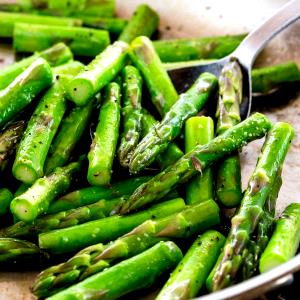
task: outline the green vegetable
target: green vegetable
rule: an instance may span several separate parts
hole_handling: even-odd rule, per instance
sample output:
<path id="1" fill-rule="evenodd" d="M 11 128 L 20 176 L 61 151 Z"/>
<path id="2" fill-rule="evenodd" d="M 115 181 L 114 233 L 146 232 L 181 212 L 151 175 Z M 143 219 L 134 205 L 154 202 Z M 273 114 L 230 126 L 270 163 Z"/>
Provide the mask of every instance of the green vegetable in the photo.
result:
<path id="1" fill-rule="evenodd" d="M 108 185 L 111 179 L 113 162 L 116 150 L 119 132 L 120 116 L 120 101 L 121 95 L 120 86 L 116 83 L 109 83 L 106 89 L 106 94 L 100 110 L 99 119 L 94 138 L 88 156 L 89 164 L 87 177 L 88 181 L 91 185 Z"/>
<path id="2" fill-rule="evenodd" d="M 133 63 L 141 72 L 143 76 L 150 93 L 151 99 L 159 113 L 163 116 L 169 111 L 172 106 L 178 99 L 178 95 L 169 76 L 163 66 L 156 52 L 150 39 L 146 37 L 142 36 L 134 39 L 130 46 L 129 54 L 131 59 Z"/>
<path id="3" fill-rule="evenodd" d="M 135 67 L 131 66 L 126 66 L 123 70 L 123 87 L 122 91 L 123 103 L 122 109 L 123 121 L 123 131 L 118 151 L 119 161 L 122 166 L 127 167 L 133 151 L 137 144 L 138 144 L 142 128 L 141 97 L 142 99 L 142 79 L 139 72 Z"/>
<path id="4" fill-rule="evenodd" d="M 60 76 L 60 75 L 69 76 L 74 76 L 76 75 L 84 69 L 84 65 L 81 62 L 77 61 L 72 61 L 68 62 L 59 66 L 52 68 L 53 74 Z"/>
<path id="5" fill-rule="evenodd" d="M 161 242 L 148 250 L 136 256 L 122 262 L 77 284 L 53 296 L 48 298 L 49 300 L 88 299 L 103 297 L 108 300 L 111 299 L 115 299 L 137 289 L 145 288 L 151 286 L 159 276 L 169 270 L 179 262 L 182 257 L 182 254 L 179 248 L 172 242 Z"/>
<path id="6" fill-rule="evenodd" d="M 42 58 L 38 58 L 24 71 L 11 83 L 4 89 L 0 91 L 0 128 L 4 125 L 14 117 L 18 113 L 23 110 L 26 106 L 30 104 L 35 97 L 52 83 L 52 74 L 51 69 L 48 63 Z"/>
<path id="7" fill-rule="evenodd" d="M 75 55 L 84 56 L 95 56 L 105 49 L 110 43 L 109 35 L 107 31 L 80 27 L 58 26 L 39 25 L 35 24 L 16 23 L 13 34 L 13 48 L 18 52 L 28 52 L 41 51 L 53 45 L 58 42 L 65 42 L 70 48 Z"/>
<path id="8" fill-rule="evenodd" d="M 10 204 L 13 198 L 13 194 L 6 188 L 0 188 L 0 216 L 5 215 L 9 210 Z"/>
<path id="9" fill-rule="evenodd" d="M 84 105 L 88 103 L 100 90 L 112 80 L 125 65 L 126 61 L 128 45 L 126 43 L 117 41 L 108 47 L 93 60 L 90 64 L 86 66 L 85 70 L 77 75 L 69 84 L 68 89 L 69 99 L 73 101 L 77 105 Z"/>
<path id="10" fill-rule="evenodd" d="M 191 151 L 198 145 L 205 145 L 213 139 L 214 135 L 214 125 L 213 120 L 209 117 L 200 116 L 202 117 L 195 116 L 188 119 L 185 124 L 185 147 L 186 153 Z M 208 199 L 213 199 L 213 171 L 211 168 L 207 168 L 203 173 L 190 180 L 186 188 L 186 200 L 187 204 L 192 204 L 202 202 Z"/>
<path id="11" fill-rule="evenodd" d="M 263 214 L 263 208 L 272 189 L 278 172 L 281 168 L 291 141 L 294 135 L 294 130 L 289 124 L 280 122 L 275 124 L 269 132 L 263 147 L 262 152 L 258 159 L 256 167 L 248 183 L 248 187 L 245 192 L 240 208 L 231 221 L 232 227 L 227 239 L 219 261 L 211 274 L 207 282 L 208 289 L 215 291 L 234 283 L 236 279 L 236 275 L 240 268 L 242 263 L 242 257 L 243 251 L 247 245 L 253 232 L 257 228 L 257 224 Z M 233 129 L 228 129 L 221 137 L 223 136 Z"/>
<path id="12" fill-rule="evenodd" d="M 159 23 L 159 18 L 158 14 L 147 5 L 145 4 L 139 4 L 136 8 L 131 18 L 124 29 L 119 36 L 119 40 L 129 43 L 137 37 L 144 36 L 151 37 L 153 33 L 157 30 Z"/>
<path id="13" fill-rule="evenodd" d="M 127 20 L 119 18 L 109 18 L 99 17 L 83 16 L 79 16 L 82 21 L 84 26 L 94 28 L 106 30 L 113 34 L 117 34 L 118 35 L 123 31 L 126 26 L 128 22 Z"/>
<path id="14" fill-rule="evenodd" d="M 203 171 L 207 167 L 216 161 L 220 159 L 245 145 L 249 142 L 264 136 L 271 126 L 269 119 L 260 113 L 256 113 L 241 123 L 229 129 L 222 135 L 217 137 L 207 144 L 203 146 L 197 146 L 191 151 L 185 155 L 174 164 L 170 166 L 147 182 L 138 187 L 125 204 L 120 208 L 119 213 L 124 214 L 144 206 L 145 205 L 157 201 L 178 185 L 187 181 L 198 173 Z"/>
<path id="15" fill-rule="evenodd" d="M 190 299 L 196 297 L 199 291 L 205 282 L 206 278 L 217 259 L 225 242 L 225 239 L 223 235 L 216 231 L 211 230 L 206 232 L 195 240 L 191 247 L 176 268 L 171 274 L 169 279 L 155 299 L 160 300 L 167 299 L 165 300 L 176 299 L 176 300 L 183 299 Z"/>
<path id="16" fill-rule="evenodd" d="M 299 246 L 300 238 L 300 203 L 292 203 L 285 209 L 280 218 L 276 223 L 275 230 L 267 246 L 260 259 L 259 266 L 260 273 L 268 271 L 273 268 L 287 261 L 293 257 L 296 253 Z"/>
<path id="17" fill-rule="evenodd" d="M 129 169 L 131 173 L 137 173 L 152 163 L 158 154 L 163 152 L 167 147 L 170 141 L 174 140 L 179 135 L 186 120 L 190 117 L 197 114 L 205 104 L 209 97 L 215 93 L 217 86 L 217 80 L 215 76 L 209 73 L 202 73 L 189 90 L 185 93 L 181 94 L 179 99 L 166 114 L 162 121 L 158 125 L 151 129 L 138 145 L 135 150 L 130 161 Z"/>
<path id="18" fill-rule="evenodd" d="M 58 196 L 65 192 L 69 187 L 71 182 L 71 178 L 74 172 L 78 171 L 80 167 L 80 163 L 76 162 L 62 168 L 56 168 L 54 172 L 46 177 L 40 178 L 29 188 L 22 194 L 13 199 L 10 207 L 12 212 L 15 216 L 19 220 L 23 221 L 27 223 L 34 221 L 38 216 L 46 212 L 49 206 L 50 202 L 54 200 Z"/>
<path id="19" fill-rule="evenodd" d="M 170 200 L 152 207 L 146 210 L 127 216 L 112 216 L 108 218 L 93 221 L 63 229 L 56 230 L 45 233 L 39 234 L 39 245 L 41 249 L 45 249 L 50 253 L 56 254 L 72 252 L 80 250 L 89 245 L 111 241 L 128 232 L 148 219 L 161 218 L 182 210 L 185 206 L 183 199 L 177 198 L 179 199 Z"/>

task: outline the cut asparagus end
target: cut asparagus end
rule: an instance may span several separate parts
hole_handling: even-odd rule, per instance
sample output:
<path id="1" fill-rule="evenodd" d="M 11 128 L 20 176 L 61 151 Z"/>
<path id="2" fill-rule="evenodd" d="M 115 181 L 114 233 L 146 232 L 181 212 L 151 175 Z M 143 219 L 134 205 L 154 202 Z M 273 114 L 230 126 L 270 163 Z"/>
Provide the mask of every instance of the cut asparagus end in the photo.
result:
<path id="1" fill-rule="evenodd" d="M 76 78 L 70 82 L 69 85 L 68 91 L 70 99 L 71 100 L 78 106 L 82 106 L 88 103 L 88 101 L 92 98 L 94 94 L 94 90 L 92 85 L 90 81 L 82 78 Z"/>
<path id="2" fill-rule="evenodd" d="M 36 171 L 31 167 L 25 164 L 17 164 L 19 165 L 14 168 L 14 174 L 15 178 L 23 182 L 23 183 L 30 184 L 34 183 L 39 177 Z"/>
<path id="3" fill-rule="evenodd" d="M 279 255 L 273 254 L 274 255 L 269 255 L 266 257 L 262 257 L 261 261 L 260 259 L 260 263 L 259 267 L 260 273 L 264 273 L 272 269 L 277 266 L 286 262 L 286 261 L 283 257 Z"/>
<path id="4" fill-rule="evenodd" d="M 37 215 L 38 217 L 38 212 L 36 207 L 34 206 L 28 201 L 24 199 L 20 198 L 16 198 L 11 202 L 11 206 L 10 207 L 13 214 L 20 220 L 26 222 L 31 222 L 36 219 Z"/>

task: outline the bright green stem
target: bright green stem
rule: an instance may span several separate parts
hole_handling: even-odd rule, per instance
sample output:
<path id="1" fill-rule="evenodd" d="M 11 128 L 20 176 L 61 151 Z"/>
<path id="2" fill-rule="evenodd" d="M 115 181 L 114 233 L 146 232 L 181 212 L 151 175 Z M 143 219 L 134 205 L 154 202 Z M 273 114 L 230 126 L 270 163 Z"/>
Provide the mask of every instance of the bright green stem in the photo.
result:
<path id="1" fill-rule="evenodd" d="M 106 31 L 80 27 L 54 26 L 32 24 L 20 23 L 15 24 L 13 36 L 13 47 L 18 52 L 28 52 L 41 51 L 52 46 L 53 45 L 58 42 L 65 42 L 70 48 L 74 55 L 83 56 L 95 56 L 105 49 L 110 43 L 109 33 Z"/>
<path id="2" fill-rule="evenodd" d="M 299 246 L 300 238 L 300 203 L 292 203 L 285 209 L 280 218 L 276 223 L 275 230 L 266 248 L 261 257 L 259 265 L 259 269 L 261 273 L 268 271 L 273 268 L 287 261 L 293 257 L 296 253 Z"/>
<path id="3" fill-rule="evenodd" d="M 13 194 L 6 188 L 1 188 L 0 191 L 0 216 L 5 215 L 9 210 L 10 204 L 13 198 Z"/>
<path id="4" fill-rule="evenodd" d="M 58 168 L 51 174 L 46 177 L 41 178 L 34 182 L 34 184 L 21 195 L 13 199 L 10 207 L 12 212 L 18 219 L 27 223 L 34 221 L 38 216 L 46 212 L 49 206 L 50 202 L 54 200 L 58 196 L 65 192 L 69 187 L 71 183 L 71 179 L 74 172 L 78 171 L 80 167 L 80 163 L 77 162 L 69 164 L 68 166 L 62 168 Z"/>
<path id="5" fill-rule="evenodd" d="M 52 46 L 52 47 L 41 52 L 38 52 L 13 64 L 2 69 L 0 73 L 0 90 L 5 88 L 15 80 L 15 78 L 28 68 L 37 58 L 41 57 L 45 59 L 51 66 L 57 66 L 65 63 L 73 59 L 73 55 L 69 48 L 63 43 L 59 43 Z"/>
<path id="6" fill-rule="evenodd" d="M 147 5 L 145 4 L 140 4 L 135 10 L 132 16 L 127 25 L 119 36 L 119 40 L 129 43 L 137 37 L 142 36 L 151 37 L 153 33 L 157 30 L 159 23 L 159 18 L 158 14 Z"/>
<path id="7" fill-rule="evenodd" d="M 115 239 L 124 234 L 127 233 L 140 224 L 149 219 L 161 218 L 174 213 L 180 211 L 186 206 L 182 199 L 178 198 L 179 199 L 170 200 L 152 207 L 146 210 L 127 216 L 114 216 L 100 220 L 93 221 L 67 228 L 43 233 L 39 235 L 39 244 L 42 249 L 47 249 L 47 252 L 55 254 L 65 253 L 77 251 L 87 246 L 110 241 Z"/>
<path id="8" fill-rule="evenodd" d="M 141 72 L 143 76 L 150 93 L 152 101 L 159 113 L 163 116 L 169 111 L 172 106 L 178 99 L 178 95 L 169 76 L 164 68 L 162 63 L 154 48 L 152 43 L 150 39 L 146 37 L 142 36 L 134 39 L 130 46 L 130 57 L 134 64 Z"/>
<path id="9" fill-rule="evenodd" d="M 127 55 L 128 45 L 123 42 L 116 42 L 109 46 L 93 60 L 90 64 L 86 66 L 85 70 L 77 75 L 70 83 L 68 87 L 68 91 L 69 97 L 76 105 L 84 105 L 88 103 L 95 95 L 117 75 L 120 70 L 124 67 L 127 60 Z"/>
<path id="10" fill-rule="evenodd" d="M 202 117 L 195 116 L 188 119 L 185 124 L 185 149 L 186 153 L 191 151 L 198 145 L 205 145 L 213 139 L 214 135 L 214 121 L 209 117 L 200 116 Z M 187 204 L 192 204 L 202 202 L 208 199 L 213 199 L 213 171 L 211 168 L 207 168 L 203 173 L 190 180 L 186 187 L 186 200 Z"/>
<path id="11" fill-rule="evenodd" d="M 142 89 L 142 78 L 139 72 L 135 67 L 131 66 L 126 66 L 123 70 L 123 78 L 122 93 L 123 103 L 122 107 L 123 123 L 123 132 L 121 138 L 120 145 L 118 151 L 119 161 L 122 166 L 127 167 L 133 151 L 137 145 L 139 141 L 142 129 L 142 115 L 141 111 Z"/>
<path id="12" fill-rule="evenodd" d="M 174 62 L 194 60 L 201 59 L 221 58 L 226 56 L 233 52 L 244 38 L 245 35 L 225 36 L 207 37 L 193 38 L 181 39 L 167 40 L 155 41 L 154 46 L 160 58 L 164 62 Z"/>
<path id="13" fill-rule="evenodd" d="M 64 92 L 58 80 L 47 92 L 46 92 L 37 106 L 32 116 L 29 121 L 17 151 L 16 156 L 12 170 L 14 176 L 19 180 L 27 184 L 31 184 L 44 175 L 44 165 L 50 146 L 65 112 L 66 108 L 66 102 L 64 98 Z"/>
<path id="14" fill-rule="evenodd" d="M 135 290 L 151 286 L 161 274 L 169 270 L 179 262 L 182 257 L 182 254 L 179 248 L 172 242 L 161 242 L 142 253 L 118 264 L 110 268 L 103 272 L 96 274 L 89 278 L 47 299 L 52 300 L 65 300 L 71 299 L 85 300 L 88 294 L 88 298 L 99 298 L 99 296 L 108 300 L 115 299 Z"/>
<path id="15" fill-rule="evenodd" d="M 269 132 L 262 149 L 261 155 L 259 156 L 256 167 L 248 183 L 248 187 L 245 192 L 240 208 L 231 221 L 232 226 L 229 234 L 222 254 L 223 258 L 211 275 L 212 279 L 212 284 L 211 289 L 215 291 L 232 284 L 236 281 L 236 275 L 240 268 L 242 263 L 242 254 L 250 239 L 252 234 L 257 227 L 257 225 L 263 214 L 263 209 L 273 187 L 276 177 L 281 169 L 291 141 L 294 135 L 294 130 L 289 124 L 280 122 L 275 124 Z M 221 137 L 227 134 L 231 129 L 228 129 Z"/>
<path id="16" fill-rule="evenodd" d="M 74 76 L 76 75 L 84 69 L 84 65 L 81 62 L 72 60 L 72 61 L 66 63 L 56 67 L 52 68 L 53 74 L 60 76 L 61 75 L 70 76 Z"/>
<path id="17" fill-rule="evenodd" d="M 120 212 L 124 214 L 159 200 L 171 190 L 177 186 L 187 181 L 198 173 L 203 171 L 207 167 L 218 160 L 256 139 L 263 137 L 270 128 L 271 124 L 268 118 L 260 113 L 256 113 L 244 121 L 228 130 L 222 135 L 215 138 L 209 143 L 203 146 L 197 146 L 191 151 L 185 155 L 174 164 L 170 166 L 135 190 L 128 201 L 121 207 Z"/>
<path id="18" fill-rule="evenodd" d="M 84 16 L 78 16 L 83 22 L 83 26 L 94 28 L 106 30 L 113 34 L 119 35 L 124 29 L 126 26 L 128 22 L 127 20 L 119 18 L 114 18 L 96 17 L 86 16 L 82 15 Z"/>
<path id="19" fill-rule="evenodd" d="M 179 135 L 184 124 L 188 118 L 197 114 L 203 107 L 209 98 L 209 97 L 213 96 L 216 91 L 217 85 L 217 80 L 215 76 L 209 73 L 202 73 L 199 77 L 188 91 L 180 95 L 178 100 L 166 114 L 162 121 L 158 125 L 151 129 L 138 145 L 135 150 L 130 161 L 130 173 L 138 173 L 153 162 L 157 155 L 167 149 L 169 143 Z"/>
<path id="20" fill-rule="evenodd" d="M 156 298 L 156 300 L 169 300 L 174 299 L 178 300 L 183 299 L 190 299 L 196 297 L 201 288 L 205 282 L 206 278 L 211 270 L 216 261 L 225 242 L 225 237 L 217 231 L 209 230 L 195 240 L 191 247 L 176 268 L 171 274 L 169 279 Z"/>
<path id="21" fill-rule="evenodd" d="M 47 159 L 45 165 L 45 173 L 46 175 L 52 172 L 56 167 L 60 167 L 65 165 L 69 160 L 71 156 L 72 152 L 77 145 L 81 138 L 84 131 L 88 124 L 94 105 L 93 100 L 86 105 L 87 106 L 73 108 L 68 116 L 63 119 L 61 125 L 57 134 L 50 148 Z"/>
<path id="22" fill-rule="evenodd" d="M 35 97 L 42 91 L 46 88 L 51 85 L 52 81 L 52 74 L 51 69 L 48 63 L 42 58 L 39 58 L 36 60 L 11 83 L 4 89 L 0 91 L 0 113 L 1 117 L 0 122 L 0 128 L 4 125 L 14 117 L 18 113 L 23 110 L 26 106 L 30 104 Z"/>
<path id="23" fill-rule="evenodd" d="M 116 151 L 117 143 L 119 134 L 120 116 L 120 109 L 121 111 L 120 103 L 121 93 L 120 86 L 116 83 L 113 82 L 108 85 L 106 89 L 106 94 L 104 98 L 104 101 L 100 109 L 99 119 L 94 138 L 88 156 L 89 164 L 87 178 L 88 182 L 92 185 L 101 186 L 109 184 L 111 179 L 113 162 Z"/>

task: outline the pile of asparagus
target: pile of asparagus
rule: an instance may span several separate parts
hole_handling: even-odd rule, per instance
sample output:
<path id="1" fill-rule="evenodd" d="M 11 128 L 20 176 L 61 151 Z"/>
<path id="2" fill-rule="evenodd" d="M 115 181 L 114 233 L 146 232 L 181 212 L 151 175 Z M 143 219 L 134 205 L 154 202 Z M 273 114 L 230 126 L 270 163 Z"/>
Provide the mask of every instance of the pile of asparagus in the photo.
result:
<path id="1" fill-rule="evenodd" d="M 139 5 L 130 20 L 114 19 L 114 0 L 38 1 L 0 2 L 0 37 L 12 38 L 15 51 L 36 52 L 0 71 L 0 166 L 1 170 L 0 209 L 1 221 L 0 236 L 0 264 L 3 271 L 13 265 L 20 269 L 25 261 L 45 268 L 32 284 L 32 293 L 39 297 L 56 300 L 71 299 L 115 299 L 136 290 L 166 281 L 156 299 L 190 299 L 206 291 L 216 291 L 271 269 L 288 260 L 296 254 L 300 239 L 300 204 L 290 204 L 279 219 L 275 219 L 276 200 L 282 183 L 281 174 L 284 161 L 294 134 L 292 126 L 284 122 L 272 123 L 264 114 L 256 113 L 241 121 L 239 106 L 242 100 L 242 74 L 237 61 L 232 61 L 223 68 L 220 78 L 204 72 L 187 91 L 179 95 L 166 71 L 181 66 L 193 65 L 204 59 L 215 59 L 226 56 L 238 46 L 245 35 L 156 41 L 149 40 L 159 26 L 159 16 L 147 5 Z M 252 75 L 254 93 L 266 94 L 291 82 L 299 85 L 300 73 L 296 63 L 288 63 L 255 70 Z M 239 153 L 246 144 L 261 137 L 265 140 L 254 171 L 249 179 L 246 190 L 242 191 Z M 229 230 L 223 225 L 222 212 L 230 207 L 234 212 Z M 208 102 L 213 103 L 218 98 L 214 118 L 204 116 L 203 111 Z M 93 57 L 86 65 L 73 59 L 73 55 Z"/>

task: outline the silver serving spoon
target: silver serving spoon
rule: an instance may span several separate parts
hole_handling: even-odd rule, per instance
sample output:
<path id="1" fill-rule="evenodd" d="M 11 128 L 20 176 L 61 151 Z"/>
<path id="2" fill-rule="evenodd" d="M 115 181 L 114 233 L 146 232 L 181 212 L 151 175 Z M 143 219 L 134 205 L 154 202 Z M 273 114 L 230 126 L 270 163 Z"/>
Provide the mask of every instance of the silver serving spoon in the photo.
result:
<path id="1" fill-rule="evenodd" d="M 201 73 L 205 72 L 209 72 L 219 76 L 224 65 L 232 59 L 236 59 L 239 63 L 242 69 L 243 75 L 243 100 L 240 107 L 241 118 L 245 118 L 250 114 L 252 101 L 251 76 L 251 69 L 256 57 L 270 40 L 280 32 L 300 17 L 300 0 L 292 0 L 285 5 L 280 9 L 271 17 L 261 25 L 255 29 L 246 37 L 235 51 L 226 57 L 211 63 L 169 70 L 169 74 L 178 92 L 183 92 L 194 82 Z"/>

